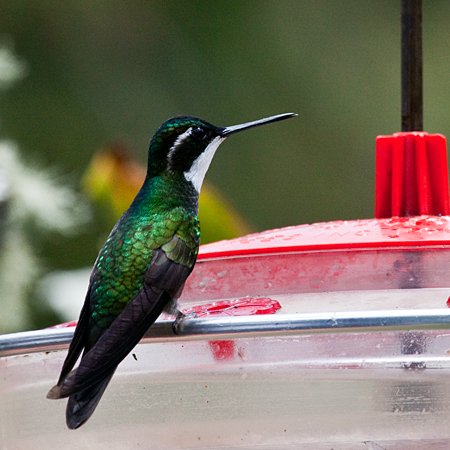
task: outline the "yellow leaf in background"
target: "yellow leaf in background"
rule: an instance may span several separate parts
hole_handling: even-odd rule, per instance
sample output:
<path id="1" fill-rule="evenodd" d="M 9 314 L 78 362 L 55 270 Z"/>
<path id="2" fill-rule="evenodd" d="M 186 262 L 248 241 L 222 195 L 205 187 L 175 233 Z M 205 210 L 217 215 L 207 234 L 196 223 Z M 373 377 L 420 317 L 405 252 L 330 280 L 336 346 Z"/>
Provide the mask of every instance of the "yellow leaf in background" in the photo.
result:
<path id="1" fill-rule="evenodd" d="M 201 244 L 204 244 L 224 239 L 230 239 L 249 234 L 255 231 L 235 209 L 217 188 L 205 181 L 203 184 L 199 200 L 199 217 L 201 228 Z"/>
<path id="2" fill-rule="evenodd" d="M 91 161 L 86 171 L 82 181 L 83 188 L 91 200 L 111 211 L 114 224 L 122 214 L 130 205 L 135 196 L 142 185 L 145 177 L 146 168 L 132 159 L 131 154 L 127 147 L 122 144 L 115 143 L 107 147 L 96 152 Z"/>

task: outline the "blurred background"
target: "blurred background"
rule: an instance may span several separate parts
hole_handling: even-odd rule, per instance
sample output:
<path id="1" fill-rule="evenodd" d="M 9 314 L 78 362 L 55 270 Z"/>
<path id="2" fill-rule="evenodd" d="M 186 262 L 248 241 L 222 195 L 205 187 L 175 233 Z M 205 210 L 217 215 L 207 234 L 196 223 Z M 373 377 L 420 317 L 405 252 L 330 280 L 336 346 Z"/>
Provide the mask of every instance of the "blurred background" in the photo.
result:
<path id="1" fill-rule="evenodd" d="M 291 0 L 165 1 L 40 1 L 0 1 L 0 333 L 37 328 L 76 318 L 84 298 L 89 271 L 106 236 L 140 185 L 150 137 L 166 118 L 180 114 L 195 115 L 222 127 L 285 112 L 299 113 L 295 119 L 237 134 L 221 146 L 207 174 L 202 243 L 256 231 L 305 223 L 374 217 L 375 136 L 400 131 L 400 1 L 384 0 L 316 0 Z M 450 1 L 424 1 L 424 130 L 449 136 L 450 72 Z"/>

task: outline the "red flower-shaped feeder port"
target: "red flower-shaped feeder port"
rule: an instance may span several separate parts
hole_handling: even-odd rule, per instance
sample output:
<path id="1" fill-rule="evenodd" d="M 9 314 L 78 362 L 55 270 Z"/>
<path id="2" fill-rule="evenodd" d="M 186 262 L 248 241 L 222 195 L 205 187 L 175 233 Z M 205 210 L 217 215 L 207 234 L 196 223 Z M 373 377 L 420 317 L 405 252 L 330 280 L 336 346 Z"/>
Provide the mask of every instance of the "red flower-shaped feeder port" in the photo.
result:
<path id="1" fill-rule="evenodd" d="M 278 301 L 268 298 L 253 298 L 250 297 L 238 299 L 213 302 L 213 303 L 196 306 L 183 310 L 184 313 L 189 314 L 195 312 L 199 318 L 203 317 L 232 316 L 258 315 L 269 314 L 274 314 L 281 306 Z"/>

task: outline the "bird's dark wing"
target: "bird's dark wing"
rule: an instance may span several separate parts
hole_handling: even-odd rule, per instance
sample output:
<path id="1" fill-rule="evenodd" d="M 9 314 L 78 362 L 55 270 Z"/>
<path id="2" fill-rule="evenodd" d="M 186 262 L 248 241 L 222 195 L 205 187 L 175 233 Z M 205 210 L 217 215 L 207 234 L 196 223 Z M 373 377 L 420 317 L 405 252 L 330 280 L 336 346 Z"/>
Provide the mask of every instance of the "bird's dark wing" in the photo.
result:
<path id="1" fill-rule="evenodd" d="M 146 273 L 143 287 L 130 303 L 125 308 L 98 340 L 95 344 L 83 357 L 78 368 L 65 378 L 62 383 L 53 388 L 52 398 L 64 398 L 99 384 L 106 377 L 110 376 L 117 366 L 135 346 L 148 329 L 155 321 L 168 303 L 179 291 L 192 269 L 197 255 L 197 247 L 188 245 L 177 233 L 171 240 L 155 251 L 152 261 Z"/>
<path id="2" fill-rule="evenodd" d="M 75 332 L 70 345 L 69 350 L 63 365 L 58 383 L 59 386 L 63 381 L 73 368 L 85 346 L 88 333 L 89 311 L 89 290 L 82 308 Z"/>

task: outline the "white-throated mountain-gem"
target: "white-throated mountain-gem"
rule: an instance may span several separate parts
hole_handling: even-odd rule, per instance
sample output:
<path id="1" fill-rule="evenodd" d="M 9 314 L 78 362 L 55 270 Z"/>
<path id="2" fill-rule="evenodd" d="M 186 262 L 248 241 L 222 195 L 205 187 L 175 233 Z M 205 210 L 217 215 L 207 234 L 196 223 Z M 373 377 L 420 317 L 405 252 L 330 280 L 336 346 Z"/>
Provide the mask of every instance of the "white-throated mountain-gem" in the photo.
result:
<path id="1" fill-rule="evenodd" d="M 119 364 L 135 346 L 161 313 L 165 311 L 175 316 L 177 324 L 183 317 L 177 306 L 177 300 L 197 258 L 200 236 L 200 230 L 198 218 L 198 197 L 205 174 L 220 143 L 231 134 L 250 128 L 286 119 L 297 115 L 292 113 L 286 113 L 247 123 L 228 127 L 217 127 L 196 117 L 180 116 L 169 119 L 155 133 L 149 145 L 147 175 L 142 187 L 129 208 L 122 216 L 114 227 L 99 254 L 93 268 L 86 297 L 70 347 L 57 384 L 49 392 L 47 397 L 51 399 L 69 398 L 66 413 L 67 427 L 75 430 L 89 419 Z M 82 351 L 83 353 L 79 366 L 72 370 Z"/>

